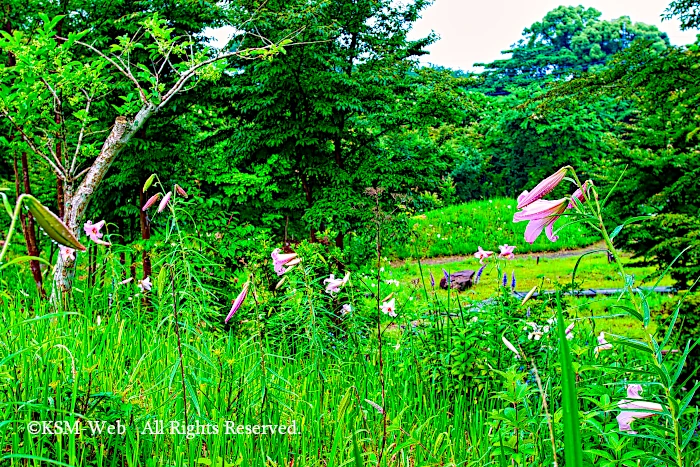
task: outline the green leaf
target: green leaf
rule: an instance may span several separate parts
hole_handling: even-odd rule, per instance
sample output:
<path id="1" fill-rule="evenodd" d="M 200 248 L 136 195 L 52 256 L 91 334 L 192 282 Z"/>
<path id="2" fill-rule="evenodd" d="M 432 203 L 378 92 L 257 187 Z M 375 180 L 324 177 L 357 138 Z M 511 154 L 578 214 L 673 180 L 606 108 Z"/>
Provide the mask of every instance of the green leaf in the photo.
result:
<path id="1" fill-rule="evenodd" d="M 575 379 L 566 335 L 559 294 L 557 294 L 557 322 L 559 338 L 559 350 L 562 375 L 562 398 L 564 433 L 564 444 L 565 446 L 564 455 L 567 467 L 583 467 L 583 454 L 578 413 L 579 409 L 575 385 Z"/>
<path id="2" fill-rule="evenodd" d="M 619 225 L 614 229 L 610 235 L 610 240 L 614 239 L 622 230 L 626 225 L 629 225 L 638 221 L 647 220 L 652 218 L 654 216 L 638 216 L 629 219 Z"/>

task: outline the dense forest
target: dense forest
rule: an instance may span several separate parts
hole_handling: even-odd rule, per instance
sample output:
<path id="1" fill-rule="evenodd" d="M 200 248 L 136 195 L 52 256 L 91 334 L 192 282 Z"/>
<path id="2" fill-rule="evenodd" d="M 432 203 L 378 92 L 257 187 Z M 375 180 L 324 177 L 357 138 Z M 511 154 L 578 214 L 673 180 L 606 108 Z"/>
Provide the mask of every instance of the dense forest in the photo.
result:
<path id="1" fill-rule="evenodd" d="M 342 249 L 349 234 L 360 237 L 368 221 L 366 187 L 379 187 L 406 198 L 406 208 L 418 212 L 465 201 L 517 195 L 525 186 L 562 166 L 571 164 L 601 183 L 621 178 L 621 188 L 606 208 L 616 217 L 656 214 L 653 220 L 624 233 L 624 247 L 666 265 L 688 244 L 698 240 L 697 207 L 698 95 L 697 46 L 673 47 L 662 30 L 621 17 L 607 22 L 595 8 L 559 7 L 525 29 L 504 58 L 483 65 L 482 74 L 419 66 L 419 60 L 436 37 L 408 40 L 408 32 L 428 2 L 418 1 L 399 7 L 388 1 L 226 3 L 175 7 L 169 2 L 62 2 L 11 2 L 3 7 L 2 69 L 2 178 L 17 183 L 16 192 L 31 192 L 62 216 L 118 117 L 131 120 L 151 107 L 156 110 L 136 128 L 102 175 L 79 217 L 102 218 L 114 226 L 122 242 L 148 249 L 150 236 L 164 227 L 139 209 L 150 196 L 139 189 L 151 173 L 168 174 L 168 182 L 187 186 L 197 203 L 189 222 L 205 231 L 221 231 L 219 251 L 229 259 L 256 246 L 250 233 L 293 240 L 326 238 Z M 186 83 L 179 82 L 188 69 L 217 55 L 208 45 L 211 30 L 225 24 L 242 24 L 223 52 L 230 56 L 195 69 Z M 697 4 L 674 1 L 667 14 L 682 18 L 687 29 L 697 26 Z M 691 252 L 682 259 L 677 278 L 687 281 L 700 271 L 697 257 Z M 35 257 L 51 246 L 29 234 Z M 32 231 L 31 214 L 25 228 Z"/>

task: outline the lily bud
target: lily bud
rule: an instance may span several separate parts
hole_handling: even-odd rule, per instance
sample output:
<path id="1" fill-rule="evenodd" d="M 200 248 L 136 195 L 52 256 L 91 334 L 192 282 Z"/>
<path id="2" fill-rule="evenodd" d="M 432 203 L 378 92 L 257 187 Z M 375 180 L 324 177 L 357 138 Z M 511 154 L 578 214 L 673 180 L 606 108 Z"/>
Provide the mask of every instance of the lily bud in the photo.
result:
<path id="1" fill-rule="evenodd" d="M 157 212 L 159 213 L 163 211 L 166 207 L 172 195 L 172 192 L 168 192 L 160 203 Z"/>
<path id="2" fill-rule="evenodd" d="M 142 208 L 142 211 L 145 211 L 153 205 L 159 199 L 161 194 L 157 192 L 157 194 L 149 198 Z"/>
<path id="3" fill-rule="evenodd" d="M 143 187 L 142 191 L 145 193 L 150 187 L 153 183 L 155 179 L 156 175 L 154 172 L 147 180 L 144 184 Z"/>
<path id="4" fill-rule="evenodd" d="M 54 214 L 39 202 L 37 199 L 30 195 L 24 195 L 23 199 L 27 207 L 36 220 L 39 225 L 48 236 L 58 243 L 65 246 L 82 251 L 86 251 L 86 249 L 78 240 L 69 228 Z"/>

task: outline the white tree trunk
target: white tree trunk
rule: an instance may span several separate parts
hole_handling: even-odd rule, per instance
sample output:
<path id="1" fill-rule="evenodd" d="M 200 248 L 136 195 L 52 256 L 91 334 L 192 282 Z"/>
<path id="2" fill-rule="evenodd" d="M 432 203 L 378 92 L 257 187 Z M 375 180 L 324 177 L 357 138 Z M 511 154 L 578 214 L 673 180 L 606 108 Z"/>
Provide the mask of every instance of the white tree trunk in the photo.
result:
<path id="1" fill-rule="evenodd" d="M 81 224 L 84 219 L 85 211 L 96 189 L 101 182 L 116 157 L 136 133 L 155 112 L 158 108 L 150 103 L 143 106 L 131 123 L 123 115 L 116 118 L 113 128 L 104 143 L 98 156 L 93 163 L 82 182 L 76 191 L 70 194 L 66 191 L 65 206 L 65 215 L 64 222 L 79 239 L 81 234 Z M 71 289 L 75 273 L 75 261 L 71 259 L 64 259 L 59 253 L 54 274 L 54 287 L 60 292 L 65 292 Z"/>

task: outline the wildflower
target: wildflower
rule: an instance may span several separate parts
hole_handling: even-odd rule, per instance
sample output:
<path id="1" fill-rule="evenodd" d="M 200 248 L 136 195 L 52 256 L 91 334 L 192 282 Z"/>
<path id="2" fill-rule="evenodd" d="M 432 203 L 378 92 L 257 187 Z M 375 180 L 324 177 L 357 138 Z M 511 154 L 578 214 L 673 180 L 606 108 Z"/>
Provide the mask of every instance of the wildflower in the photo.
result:
<path id="1" fill-rule="evenodd" d="M 147 277 L 143 279 L 138 281 L 137 285 L 140 289 L 142 293 L 146 291 L 150 291 L 152 287 L 151 280 L 151 279 L 148 275 Z"/>
<path id="2" fill-rule="evenodd" d="M 103 235 L 100 231 L 103 226 L 105 225 L 105 221 L 103 220 L 93 225 L 89 219 L 84 225 L 84 229 L 87 236 L 95 243 L 108 246 L 111 245 L 110 243 L 102 240 Z"/>
<path id="3" fill-rule="evenodd" d="M 60 254 L 63 261 L 71 260 L 75 261 L 75 249 L 73 249 L 69 247 L 64 246 L 60 246 Z"/>
<path id="4" fill-rule="evenodd" d="M 351 313 L 352 309 L 350 304 L 344 304 L 341 309 L 341 314 L 344 315 Z"/>
<path id="5" fill-rule="evenodd" d="M 442 270 L 447 284 L 449 285 L 450 281 L 450 274 L 443 268 Z"/>
<path id="6" fill-rule="evenodd" d="M 507 281 L 508 277 L 507 279 L 507 273 L 504 272 L 502 282 L 503 287 L 506 287 Z"/>
<path id="7" fill-rule="evenodd" d="M 391 280 L 385 280 L 385 283 L 391 285 L 400 286 L 400 282 L 397 280 L 389 279 Z"/>
<path id="8" fill-rule="evenodd" d="M 229 321 L 240 307 L 244 301 L 247 295 L 249 287 L 250 281 L 247 281 L 243 286 L 241 291 L 234 301 L 232 303 L 232 307 L 225 319 L 225 324 Z"/>
<path id="9" fill-rule="evenodd" d="M 435 284 L 435 279 L 433 274 L 431 270 L 429 273 L 430 277 L 431 286 L 434 290 Z"/>
<path id="10" fill-rule="evenodd" d="M 528 340 L 532 340 L 533 339 L 537 341 L 541 340 L 540 339 L 544 334 L 543 330 L 537 323 L 533 322 L 527 322 L 526 324 L 530 326 L 533 330 L 528 335 Z M 523 328 L 526 330 L 527 328 L 528 327 Z"/>
<path id="11" fill-rule="evenodd" d="M 157 212 L 160 213 L 165 209 L 172 195 L 172 192 L 168 192 L 161 201 L 158 208 Z"/>
<path id="12" fill-rule="evenodd" d="M 635 435 L 637 433 L 631 429 L 631 424 L 635 419 L 653 417 L 651 416 L 659 415 L 663 412 L 663 408 L 661 404 L 641 400 L 639 393 L 642 389 L 641 384 L 631 384 L 627 386 L 627 395 L 629 399 L 624 399 L 618 402 L 618 406 L 621 410 L 620 414 L 616 417 L 620 431 L 625 431 Z M 652 412 L 640 412 L 639 409 L 644 409 L 654 411 Z M 635 411 L 625 410 L 625 409 L 630 409 Z"/>
<path id="13" fill-rule="evenodd" d="M 516 258 L 513 252 L 516 247 L 514 246 L 510 246 L 506 244 L 498 246 L 500 250 L 499 257 L 499 258 L 510 259 Z"/>
<path id="14" fill-rule="evenodd" d="M 278 276 L 285 274 L 293 265 L 298 264 L 302 259 L 298 258 L 296 253 L 284 254 L 280 254 L 280 249 L 278 248 L 272 252 L 271 256 L 273 260 L 274 264 L 274 269 Z M 286 264 L 287 268 L 284 267 Z"/>
<path id="15" fill-rule="evenodd" d="M 146 211 L 148 209 L 160 198 L 161 195 L 162 194 L 158 193 L 148 199 L 142 208 L 142 211 Z"/>
<path id="16" fill-rule="evenodd" d="M 483 260 L 493 255 L 493 251 L 489 251 L 483 250 L 481 246 L 478 246 L 478 251 L 473 255 L 478 259 L 479 259 L 480 264 L 484 264 Z"/>
<path id="17" fill-rule="evenodd" d="M 475 279 L 475 284 L 478 284 L 480 280 L 482 274 L 486 266 L 485 264 L 477 271 Z"/>
<path id="18" fill-rule="evenodd" d="M 381 310 L 384 314 L 388 314 L 391 317 L 396 317 L 397 315 L 395 311 L 395 300 L 393 297 L 392 299 L 386 302 L 381 305 Z"/>
<path id="19" fill-rule="evenodd" d="M 524 190 L 518 198 L 517 208 L 521 209 L 544 197 L 554 189 L 564 178 L 568 170 L 568 167 L 564 167 L 542 181 L 529 192 Z"/>
<path id="20" fill-rule="evenodd" d="M 120 282 L 119 281 L 119 285 L 124 285 L 130 283 L 133 279 L 133 277 L 130 277 L 126 279 Z"/>
<path id="21" fill-rule="evenodd" d="M 601 332 L 597 338 L 598 344 L 594 350 L 595 354 L 598 355 L 600 351 L 604 350 L 608 350 L 612 349 L 612 345 L 607 342 L 604 335 L 604 332 L 601 331 Z"/>
<path id="22" fill-rule="evenodd" d="M 188 194 L 182 187 L 177 184 L 176 183 L 175 188 L 176 192 L 180 195 L 185 198 L 188 198 Z"/>
<path id="23" fill-rule="evenodd" d="M 502 338 L 503 343 L 507 346 L 506 347 L 514 353 L 516 357 L 516 359 L 520 359 L 520 355 L 518 351 L 512 343 L 506 339 L 505 335 L 503 335 Z"/>
<path id="24" fill-rule="evenodd" d="M 567 340 L 569 340 L 573 339 L 573 330 L 575 326 L 575 322 L 573 322 L 566 328 L 565 332 L 565 336 Z"/>
<path id="25" fill-rule="evenodd" d="M 514 270 L 512 271 L 511 280 L 511 289 L 514 290 L 515 290 L 516 286 L 516 279 Z"/>
<path id="26" fill-rule="evenodd" d="M 324 280 L 323 283 L 328 283 L 325 291 L 332 296 L 334 292 L 335 293 L 339 292 L 340 288 L 348 281 L 350 276 L 349 270 L 342 279 L 336 279 L 332 273 L 329 278 Z"/>

